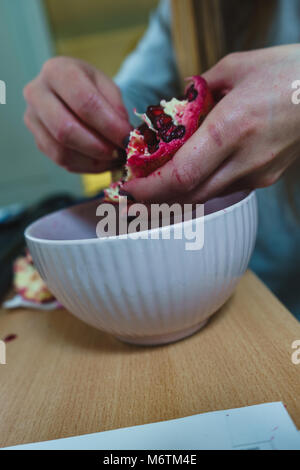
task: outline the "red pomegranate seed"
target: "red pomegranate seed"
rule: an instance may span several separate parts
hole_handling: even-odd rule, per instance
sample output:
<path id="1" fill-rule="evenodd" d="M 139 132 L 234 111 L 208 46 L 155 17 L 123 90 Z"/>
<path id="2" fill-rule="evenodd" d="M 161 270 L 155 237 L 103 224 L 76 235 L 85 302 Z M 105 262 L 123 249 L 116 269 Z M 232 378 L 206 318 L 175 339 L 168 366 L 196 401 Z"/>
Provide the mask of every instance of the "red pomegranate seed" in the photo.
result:
<path id="1" fill-rule="evenodd" d="M 144 140 L 147 145 L 148 149 L 150 153 L 154 153 L 157 149 L 159 145 L 159 140 L 158 140 L 155 132 L 151 129 L 147 128 L 144 132 Z"/>
<path id="2" fill-rule="evenodd" d="M 164 113 L 155 119 L 155 124 L 157 129 L 160 129 L 165 127 L 169 128 L 173 123 L 172 117 Z"/>
<path id="3" fill-rule="evenodd" d="M 147 124 L 145 123 L 143 124 L 138 127 L 138 130 L 143 136 L 145 132 L 148 128 Z"/>
<path id="4" fill-rule="evenodd" d="M 163 108 L 159 105 L 157 106 L 149 106 L 147 109 L 146 113 L 149 118 L 158 116 L 164 113 Z"/>
<path id="5" fill-rule="evenodd" d="M 10 334 L 8 335 L 2 340 L 6 343 L 10 342 L 16 339 L 17 337 L 17 335 L 15 334 Z"/>
<path id="6" fill-rule="evenodd" d="M 188 100 L 189 102 L 193 101 L 197 98 L 198 94 L 198 92 L 195 88 L 194 85 L 191 85 L 187 91 L 185 96 Z"/>
<path id="7" fill-rule="evenodd" d="M 178 125 L 180 126 L 177 126 L 175 131 L 174 132 L 175 138 L 179 139 L 183 138 L 183 137 L 185 134 L 185 127 L 182 125 Z"/>
<path id="8" fill-rule="evenodd" d="M 159 134 L 164 141 L 164 142 L 168 143 L 173 140 L 174 137 L 172 135 L 174 132 L 176 128 L 177 127 L 173 125 L 168 128 L 162 128 L 159 132 Z"/>
<path id="9" fill-rule="evenodd" d="M 175 139 L 179 139 L 183 137 L 185 133 L 185 127 L 181 125 L 177 126 L 173 126 L 168 129 L 162 129 L 159 133 L 164 142 L 168 143 Z"/>

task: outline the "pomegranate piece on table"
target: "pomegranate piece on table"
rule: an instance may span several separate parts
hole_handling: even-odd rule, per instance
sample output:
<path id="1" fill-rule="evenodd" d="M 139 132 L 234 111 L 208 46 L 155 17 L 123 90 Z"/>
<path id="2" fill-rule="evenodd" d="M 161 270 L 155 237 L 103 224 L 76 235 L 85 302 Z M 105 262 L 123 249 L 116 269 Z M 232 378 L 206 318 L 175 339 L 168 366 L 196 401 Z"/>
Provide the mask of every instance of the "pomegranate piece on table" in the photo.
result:
<path id="1" fill-rule="evenodd" d="M 34 302 L 39 303 L 44 303 L 49 302 L 55 300 L 53 296 L 40 276 L 34 265 L 30 254 L 27 254 L 27 256 L 18 257 L 15 261 L 13 266 L 14 272 L 14 282 L 13 282 L 15 291 L 25 300 Z"/>
<path id="2" fill-rule="evenodd" d="M 135 113 L 142 118 L 143 123 L 131 132 L 128 144 L 126 149 L 127 157 L 127 162 L 125 166 L 125 173 L 123 181 L 112 184 L 109 188 L 105 190 L 105 200 L 112 202 L 118 202 L 119 196 L 119 191 L 122 187 L 122 182 L 141 177 L 147 176 L 168 162 L 182 145 L 188 140 L 201 124 L 214 105 L 213 97 L 205 80 L 199 76 L 193 76 L 190 80 L 191 84 L 186 88 L 184 98 L 180 100 L 173 98 L 169 101 L 162 100 L 159 105 L 153 106 L 149 106 L 144 114 Z"/>

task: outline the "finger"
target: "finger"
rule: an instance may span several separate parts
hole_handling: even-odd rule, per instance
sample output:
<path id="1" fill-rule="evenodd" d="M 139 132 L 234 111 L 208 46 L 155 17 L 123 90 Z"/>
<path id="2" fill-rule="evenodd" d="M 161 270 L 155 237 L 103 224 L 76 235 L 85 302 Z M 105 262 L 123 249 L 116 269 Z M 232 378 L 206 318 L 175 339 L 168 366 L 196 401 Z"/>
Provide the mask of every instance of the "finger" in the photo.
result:
<path id="1" fill-rule="evenodd" d="M 50 158 L 56 163 L 69 171 L 79 173 L 99 173 L 113 169 L 115 169 L 117 165 L 117 160 L 111 161 L 103 161 L 90 158 L 76 151 L 62 147 L 52 136 L 39 118 L 31 108 L 28 108 L 25 114 L 24 119 L 26 125 L 33 134 L 35 138 L 36 144 L 39 150 Z"/>
<path id="2" fill-rule="evenodd" d="M 118 113 L 122 114 L 125 119 L 128 120 L 128 113 L 123 103 L 121 92 L 118 86 L 107 76 L 101 71 L 81 60 L 77 60 L 77 62 L 91 80 L 91 81 L 95 83 L 97 88 L 100 93 L 102 93 L 107 100 L 115 109 Z"/>
<path id="3" fill-rule="evenodd" d="M 199 188 L 189 195 L 190 202 L 204 202 L 212 198 L 229 192 L 250 189 L 260 188 L 269 186 L 275 183 L 281 176 L 285 169 L 282 165 L 278 168 L 275 161 L 265 161 L 256 162 L 251 150 L 247 147 L 247 152 L 242 150 L 237 152 L 224 162 Z"/>
<path id="4" fill-rule="evenodd" d="M 145 178 L 138 178 L 124 184 L 124 190 L 128 191 L 136 200 L 154 202 L 163 202 L 175 199 L 179 201 L 197 188 L 203 182 L 234 152 L 239 140 L 239 130 L 235 123 L 237 118 L 235 111 L 228 112 L 227 108 L 226 97 L 224 100 L 216 106 L 198 130 L 179 150 L 169 162 L 149 176 Z"/>
<path id="5" fill-rule="evenodd" d="M 55 82 L 55 88 L 53 90 L 68 107 L 85 123 L 91 128 L 102 135 L 109 141 L 121 147 L 123 138 L 130 132 L 130 125 L 127 119 L 123 118 L 122 114 L 116 111 L 105 97 L 92 82 L 87 77 L 83 70 L 77 66 L 70 65 L 64 69 L 64 73 L 57 73 L 54 78 L 53 74 L 55 70 L 51 69 L 48 75 L 48 84 L 51 88 Z M 72 86 L 66 86 L 66 82 L 72 84 Z"/>
<path id="6" fill-rule="evenodd" d="M 234 88 L 238 80 L 241 75 L 241 70 L 245 68 L 245 64 L 244 53 L 233 53 L 226 56 L 211 68 L 203 74 L 203 78 L 204 77 L 213 93 L 219 92 L 219 93 L 223 92 L 224 95 Z"/>
<path id="7" fill-rule="evenodd" d="M 115 147 L 105 139 L 101 139 L 97 136 L 74 116 L 52 92 L 43 84 L 39 84 L 32 92 L 27 93 L 26 98 L 30 106 L 34 108 L 37 114 L 43 123 L 57 142 L 66 147 L 75 150 L 92 158 L 98 159 L 110 159 L 114 154 Z"/>
<path id="8" fill-rule="evenodd" d="M 98 91 L 102 93 L 116 111 L 119 114 L 127 121 L 129 120 L 128 113 L 123 103 L 122 96 L 121 92 L 118 86 L 108 77 L 102 72 L 94 72 L 94 80 L 96 84 Z"/>
<path id="9" fill-rule="evenodd" d="M 232 81 L 230 77 L 225 69 L 220 62 L 201 75 L 206 80 L 211 91 L 214 93 L 218 91 L 232 88 Z"/>
<path id="10" fill-rule="evenodd" d="M 186 196 L 189 203 L 203 203 L 229 190 L 227 189 L 233 186 L 250 172 L 250 167 L 243 168 L 239 163 L 236 154 L 234 154 L 218 167 L 213 174 L 209 177 L 196 189 Z"/>

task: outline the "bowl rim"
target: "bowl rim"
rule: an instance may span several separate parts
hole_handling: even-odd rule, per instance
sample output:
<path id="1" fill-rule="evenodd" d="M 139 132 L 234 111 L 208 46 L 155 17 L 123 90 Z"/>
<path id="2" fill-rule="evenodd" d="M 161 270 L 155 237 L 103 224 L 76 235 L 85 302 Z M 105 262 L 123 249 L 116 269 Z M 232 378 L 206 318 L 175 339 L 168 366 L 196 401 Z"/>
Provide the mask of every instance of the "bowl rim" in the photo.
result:
<path id="1" fill-rule="evenodd" d="M 44 217 L 50 216 L 58 212 L 68 209 L 66 208 L 46 215 L 31 223 L 25 230 L 24 234 L 26 241 L 34 242 L 38 244 L 55 245 L 73 245 L 97 243 L 108 243 L 117 240 L 137 240 L 142 238 L 138 236 L 135 238 L 131 237 L 127 234 L 124 234 L 107 237 L 97 238 L 99 237 L 94 238 L 67 240 L 55 240 L 38 238 L 29 234 L 29 232 L 35 224 L 39 223 Z M 142 234 L 146 232 L 153 234 L 158 232 L 162 233 L 171 227 L 175 230 L 176 228 L 183 224 L 188 227 L 203 217 L 205 222 L 210 221 L 222 215 L 226 215 L 232 212 L 256 197 L 256 190 L 251 190 L 243 199 L 225 208 L 209 214 L 197 218 L 171 225 L 164 225 L 166 226 L 145 230 L 137 233 Z M 152 239 L 150 235 L 148 239 Z"/>

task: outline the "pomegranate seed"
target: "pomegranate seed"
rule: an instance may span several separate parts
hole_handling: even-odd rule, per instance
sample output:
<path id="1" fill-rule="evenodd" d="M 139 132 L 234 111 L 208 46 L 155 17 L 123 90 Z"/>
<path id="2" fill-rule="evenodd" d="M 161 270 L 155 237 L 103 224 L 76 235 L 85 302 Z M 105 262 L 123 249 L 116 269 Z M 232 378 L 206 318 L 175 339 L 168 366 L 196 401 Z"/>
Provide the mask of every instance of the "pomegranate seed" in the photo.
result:
<path id="1" fill-rule="evenodd" d="M 191 85 L 189 89 L 187 91 L 185 96 L 188 100 L 189 102 L 194 101 L 197 97 L 198 96 L 198 92 L 195 88 L 194 85 Z"/>
<path id="2" fill-rule="evenodd" d="M 150 153 L 154 153 L 158 148 L 159 144 L 159 140 L 157 138 L 156 133 L 152 130 L 148 128 L 144 131 L 144 140 L 147 145 L 148 149 Z"/>
<path id="3" fill-rule="evenodd" d="M 140 132 L 143 136 L 145 132 L 148 128 L 147 124 L 145 123 L 143 124 L 142 124 L 137 128 L 139 132 Z"/>
<path id="4" fill-rule="evenodd" d="M 180 139 L 184 136 L 185 132 L 185 127 L 181 125 L 177 126 L 173 126 L 168 129 L 163 129 L 160 131 L 160 135 L 164 142 L 168 143 L 175 139 Z"/>
<path id="5" fill-rule="evenodd" d="M 6 343 L 10 342 L 16 339 L 17 337 L 17 335 L 15 334 L 10 334 L 8 335 L 2 340 Z"/>
<path id="6" fill-rule="evenodd" d="M 164 114 L 163 108 L 162 107 L 158 105 L 159 106 L 150 106 L 148 107 L 146 112 L 147 116 L 151 119 L 153 117 L 160 116 L 158 115 Z"/>
<path id="7" fill-rule="evenodd" d="M 164 113 L 155 119 L 155 125 L 157 129 L 161 129 L 162 128 L 167 127 L 167 128 L 171 126 L 173 122 L 171 116 L 168 115 Z"/>
<path id="8" fill-rule="evenodd" d="M 164 141 L 165 142 L 167 143 L 173 140 L 174 138 L 172 134 L 173 134 L 176 128 L 177 127 L 173 125 L 166 128 L 162 128 L 159 132 L 159 134 Z"/>
<path id="9" fill-rule="evenodd" d="M 175 132 L 176 137 L 175 138 L 179 139 L 183 138 L 183 137 L 185 134 L 185 127 L 182 125 L 178 125 L 175 131 Z"/>

